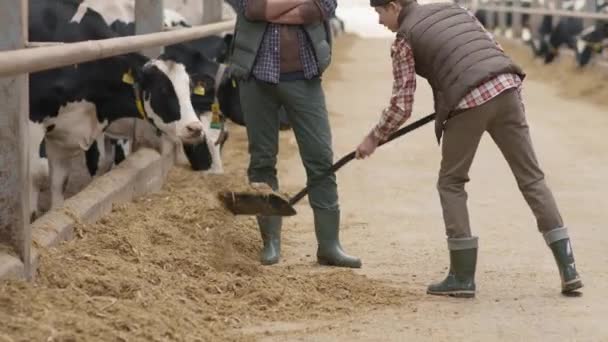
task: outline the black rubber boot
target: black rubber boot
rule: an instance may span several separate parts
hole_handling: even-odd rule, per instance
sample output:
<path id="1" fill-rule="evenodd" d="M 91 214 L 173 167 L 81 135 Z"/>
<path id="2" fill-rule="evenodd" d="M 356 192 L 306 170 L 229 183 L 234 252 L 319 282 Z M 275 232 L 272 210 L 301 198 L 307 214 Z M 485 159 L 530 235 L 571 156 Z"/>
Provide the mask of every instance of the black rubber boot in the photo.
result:
<path id="1" fill-rule="evenodd" d="M 474 298 L 476 289 L 474 278 L 475 274 L 477 257 L 477 238 L 466 238 L 464 239 L 448 239 L 448 244 L 450 248 L 450 268 L 448 274 L 445 279 L 441 282 L 428 286 L 427 290 L 427 294 L 449 296 L 463 298 Z M 457 247 L 451 246 L 451 244 L 460 244 L 461 246 Z M 467 246 L 472 248 L 462 248 Z"/>
<path id="2" fill-rule="evenodd" d="M 318 243 L 317 258 L 319 264 L 342 267 L 356 268 L 360 268 L 362 264 L 360 259 L 349 255 L 344 252 L 340 244 L 339 238 L 340 210 L 329 210 L 313 209 L 316 238 Z"/>
<path id="3" fill-rule="evenodd" d="M 575 262 L 571 245 L 567 229 L 566 227 L 561 227 L 549 231 L 543 234 L 543 236 L 547 244 L 552 251 L 559 270 L 561 281 L 562 293 L 567 294 L 583 287 L 583 285 L 575 266 Z"/>
<path id="4" fill-rule="evenodd" d="M 282 218 L 279 216 L 257 216 L 257 220 L 260 230 L 263 243 L 263 249 L 261 255 L 261 261 L 262 265 L 270 265 L 278 263 L 280 258 L 280 251 Z"/>
<path id="5" fill-rule="evenodd" d="M 559 270 L 561 281 L 562 293 L 566 294 L 584 287 L 575 266 L 575 262 L 569 238 L 567 238 L 555 242 L 549 245 L 549 246 L 553 253 Z"/>

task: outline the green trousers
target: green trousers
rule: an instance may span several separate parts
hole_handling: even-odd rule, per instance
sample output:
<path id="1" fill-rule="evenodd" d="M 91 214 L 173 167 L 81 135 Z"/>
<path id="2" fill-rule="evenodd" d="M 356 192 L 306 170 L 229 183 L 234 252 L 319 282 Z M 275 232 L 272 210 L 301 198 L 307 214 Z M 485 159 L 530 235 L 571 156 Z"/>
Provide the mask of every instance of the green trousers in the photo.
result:
<path id="1" fill-rule="evenodd" d="M 276 190 L 279 186 L 276 168 L 278 150 L 279 126 L 279 107 L 284 107 L 298 144 L 300 155 L 306 170 L 310 204 L 312 208 L 335 210 L 339 209 L 335 175 L 320 177 L 321 174 L 330 168 L 333 162 L 332 140 L 325 100 L 320 78 L 309 80 L 285 81 L 276 85 L 252 79 L 240 82 L 240 98 L 248 134 L 250 161 L 248 169 L 249 182 L 265 182 Z"/>

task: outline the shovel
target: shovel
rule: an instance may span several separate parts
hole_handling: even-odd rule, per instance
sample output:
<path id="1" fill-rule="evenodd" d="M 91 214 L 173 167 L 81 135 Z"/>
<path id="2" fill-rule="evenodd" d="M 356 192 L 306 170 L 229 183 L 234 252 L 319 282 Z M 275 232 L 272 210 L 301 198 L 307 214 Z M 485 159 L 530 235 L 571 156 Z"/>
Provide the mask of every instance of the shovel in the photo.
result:
<path id="1" fill-rule="evenodd" d="M 308 188 L 306 187 L 289 199 L 275 193 L 238 192 L 226 191 L 218 194 L 219 199 L 229 211 L 236 215 L 251 215 L 274 216 L 291 216 L 296 215 L 296 211 L 293 206 L 308 194 Z M 383 145 L 424 125 L 434 120 L 436 115 L 432 113 L 396 131 L 389 136 L 387 140 L 381 142 L 378 146 Z M 325 177 L 337 171 L 346 164 L 354 159 L 356 152 L 354 151 L 343 157 L 338 161 L 326 172 L 321 177 Z"/>

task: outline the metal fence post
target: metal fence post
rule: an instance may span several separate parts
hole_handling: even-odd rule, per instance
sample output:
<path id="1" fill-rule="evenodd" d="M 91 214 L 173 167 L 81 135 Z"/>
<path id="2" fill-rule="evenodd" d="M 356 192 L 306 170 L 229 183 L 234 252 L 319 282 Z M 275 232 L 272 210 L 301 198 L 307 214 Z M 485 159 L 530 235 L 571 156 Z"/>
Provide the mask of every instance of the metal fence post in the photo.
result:
<path id="1" fill-rule="evenodd" d="M 495 20 L 496 12 L 490 9 L 486 10 L 486 21 L 487 29 L 492 32 L 495 28 L 496 24 Z M 496 5 L 495 1 L 493 0 L 488 0 L 487 5 L 492 7 Z"/>
<path id="2" fill-rule="evenodd" d="M 561 0 L 553 0 L 554 8 L 554 9 L 559 10 L 560 10 L 563 8 Z M 557 15 L 553 15 L 554 25 L 558 25 L 557 24 L 561 18 L 561 16 Z M 575 2 L 576 1 L 573 1 L 573 6 Z"/>
<path id="3" fill-rule="evenodd" d="M 517 13 L 513 12 L 511 13 L 512 17 L 512 28 L 513 38 L 517 39 L 521 37 L 522 29 L 522 17 L 523 17 L 522 13 L 517 12 Z M 521 0 L 513 0 L 512 5 L 514 7 L 521 7 Z"/>
<path id="4" fill-rule="evenodd" d="M 144 34 L 148 33 L 161 32 L 163 28 L 163 0 L 135 0 L 135 30 L 136 34 Z M 151 58 L 157 58 L 162 52 L 162 47 L 157 47 L 144 50 L 143 54 Z"/>
<path id="5" fill-rule="evenodd" d="M 597 0 L 586 0 L 585 5 L 585 11 L 595 13 L 597 12 Z M 588 27 L 594 24 L 595 24 L 596 20 L 594 19 L 585 19 L 583 20 L 584 24 L 584 27 Z"/>
<path id="6" fill-rule="evenodd" d="M 164 17 L 163 12 L 164 5 L 163 0 L 135 0 L 135 31 L 137 35 L 157 32 L 161 32 L 163 28 L 163 21 Z M 132 143 L 133 151 L 143 146 L 149 146 L 155 148 L 160 148 L 161 143 L 154 133 L 155 131 L 152 125 L 146 122 L 143 122 L 138 119 L 133 119 L 134 139 Z M 150 58 L 156 58 L 164 51 L 162 46 L 142 50 L 142 54 Z"/>
<path id="7" fill-rule="evenodd" d="M 500 32 L 504 35 L 506 31 L 507 25 L 507 12 L 503 11 L 499 11 L 498 14 L 498 24 Z M 497 5 L 500 6 L 506 6 L 507 4 L 505 0 L 497 0 Z"/>
<path id="8" fill-rule="evenodd" d="M 218 22 L 222 20 L 223 2 L 222 0 L 203 0 L 203 17 L 202 24 L 208 24 Z"/>
<path id="9" fill-rule="evenodd" d="M 19 256 L 24 266 L 24 275 L 27 279 L 31 279 L 31 259 L 30 255 L 31 241 L 29 189 L 29 160 L 28 156 L 29 140 L 28 128 L 29 116 L 28 73 L 17 76 L 0 78 L 0 243 L 10 246 Z M 0 51 L 24 48 L 26 44 L 28 31 L 27 0 L 0 0 Z"/>

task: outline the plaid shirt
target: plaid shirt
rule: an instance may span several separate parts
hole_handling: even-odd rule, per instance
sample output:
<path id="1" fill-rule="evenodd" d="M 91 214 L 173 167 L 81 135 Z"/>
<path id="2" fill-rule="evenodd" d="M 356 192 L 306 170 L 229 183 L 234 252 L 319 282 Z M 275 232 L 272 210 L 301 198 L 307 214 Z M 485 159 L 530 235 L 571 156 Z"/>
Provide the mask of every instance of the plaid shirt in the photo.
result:
<path id="1" fill-rule="evenodd" d="M 259 80 L 275 84 L 279 84 L 280 76 L 280 24 L 269 23 L 261 44 L 255 64 L 252 71 L 254 77 Z M 300 58 L 303 68 L 304 78 L 311 79 L 319 75 L 319 71 L 318 64 L 311 44 L 304 30 L 301 27 L 298 31 L 299 49 Z M 323 12 L 326 17 L 332 17 L 337 6 L 336 0 L 319 0 Z M 238 3 L 238 9 L 242 15 L 244 15 L 248 0 L 240 0 Z"/>
<path id="2" fill-rule="evenodd" d="M 414 56 L 411 47 L 403 35 L 398 34 L 391 48 L 394 83 L 389 106 L 383 110 L 380 120 L 371 133 L 380 141 L 385 140 L 389 135 L 400 127 L 411 115 L 416 87 L 416 78 Z M 516 88 L 521 92 L 522 81 L 517 74 L 501 74 L 480 85 L 465 95 L 455 109 L 468 109 L 481 105 L 502 93 L 507 89 Z M 500 45 L 488 31 L 488 35 L 501 51 L 503 50 Z M 473 17 L 471 13 L 466 11 Z"/>

